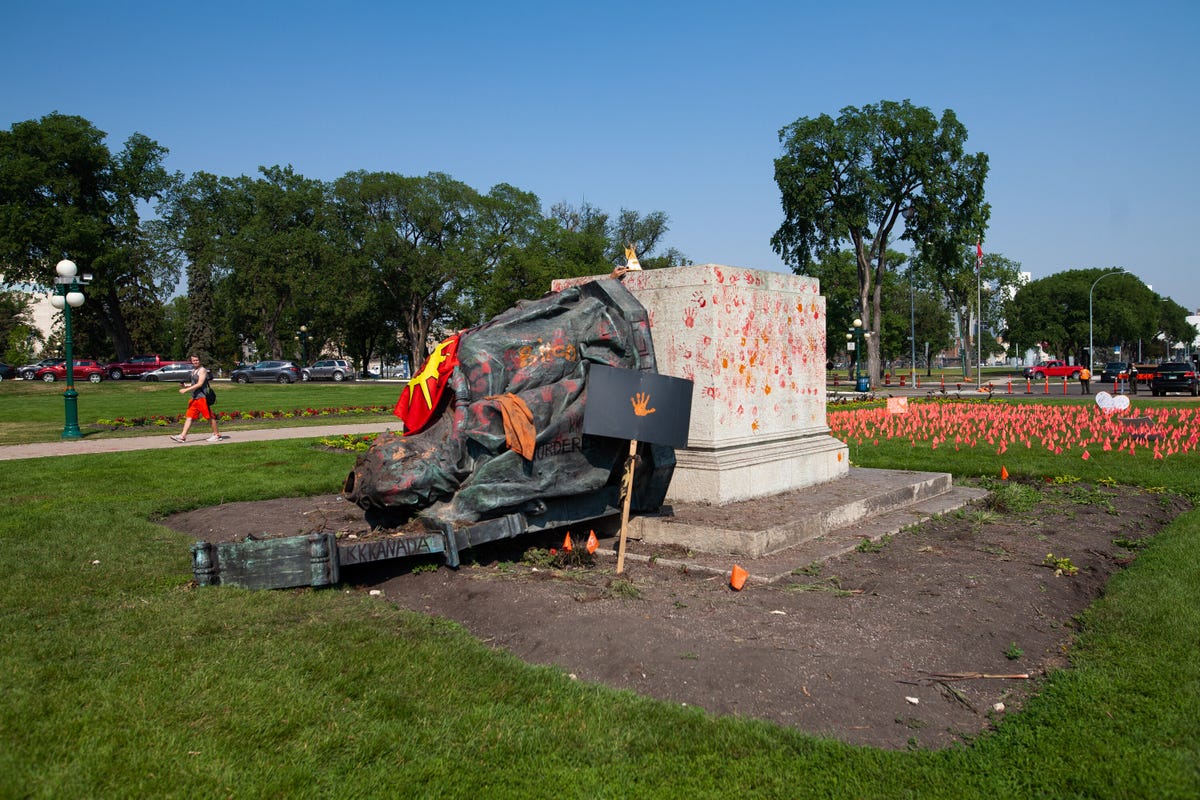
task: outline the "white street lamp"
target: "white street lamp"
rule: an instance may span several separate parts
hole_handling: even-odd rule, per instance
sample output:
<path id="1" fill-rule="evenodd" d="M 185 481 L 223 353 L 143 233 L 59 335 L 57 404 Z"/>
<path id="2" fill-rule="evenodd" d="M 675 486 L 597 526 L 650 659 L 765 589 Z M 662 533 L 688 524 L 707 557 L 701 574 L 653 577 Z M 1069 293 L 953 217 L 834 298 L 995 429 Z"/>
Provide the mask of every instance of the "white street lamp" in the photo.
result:
<path id="1" fill-rule="evenodd" d="M 80 282 L 87 283 L 92 278 L 87 272 L 80 276 L 74 262 L 64 258 L 56 266 L 56 293 L 50 297 L 51 304 L 55 309 L 62 310 L 64 315 L 65 355 L 65 371 L 66 389 L 64 393 L 64 403 L 65 423 L 61 438 L 68 439 L 83 438 L 78 424 L 77 397 L 73 379 L 73 341 L 71 317 L 71 309 L 81 307 L 85 301 L 85 296 L 80 290 Z"/>
<path id="2" fill-rule="evenodd" d="M 1123 268 L 1110 272 L 1106 273 L 1100 276 L 1093 282 L 1089 291 L 1089 336 L 1088 359 L 1088 367 L 1089 371 L 1094 371 L 1093 342 L 1093 294 L 1095 287 L 1103 278 L 1119 274 L 1123 274 L 1126 272 Z"/>

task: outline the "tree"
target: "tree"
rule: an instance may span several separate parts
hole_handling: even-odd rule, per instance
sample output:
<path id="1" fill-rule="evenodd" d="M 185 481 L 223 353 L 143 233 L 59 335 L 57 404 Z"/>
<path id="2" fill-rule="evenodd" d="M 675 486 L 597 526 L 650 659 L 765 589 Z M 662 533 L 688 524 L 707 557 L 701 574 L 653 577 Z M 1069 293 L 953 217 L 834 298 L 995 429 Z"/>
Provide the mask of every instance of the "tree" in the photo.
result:
<path id="1" fill-rule="evenodd" d="M 232 184 L 206 172 L 197 172 L 187 181 L 176 181 L 160 206 L 160 218 L 147 225 L 163 257 L 174 257 L 178 264 L 186 264 L 187 296 L 184 341 L 172 343 L 186 355 L 197 354 L 205 364 L 217 362 L 214 293 L 214 271 L 220 269 L 224 263 L 226 246 L 234 226 L 228 206 L 232 198 Z"/>
<path id="2" fill-rule="evenodd" d="M 34 344 L 41 341 L 42 336 L 33 323 L 31 311 L 31 296 L 25 292 L 0 288 L 0 361 L 10 364 L 22 364 L 32 360 L 35 351 Z"/>
<path id="3" fill-rule="evenodd" d="M 1005 309 L 1007 324 L 1006 338 L 1019 344 L 1040 344 L 1051 353 L 1063 358 L 1073 357 L 1080 361 L 1085 359 L 1089 338 L 1100 348 L 1115 345 L 1133 346 L 1142 341 L 1149 341 L 1169 329 L 1179 331 L 1186 325 L 1186 310 L 1176 304 L 1173 308 L 1132 274 L 1119 274 L 1099 280 L 1104 274 L 1114 272 L 1117 268 L 1067 270 L 1030 282 L 1019 289 Z M 1089 294 L 1092 313 L 1089 328 Z"/>
<path id="4" fill-rule="evenodd" d="M 564 203 L 559 203 L 552 207 L 550 217 L 559 223 L 566 233 L 579 235 L 577 245 L 584 247 L 582 257 L 567 258 L 570 264 L 594 264 L 598 267 L 591 272 L 572 270 L 568 264 L 562 276 L 594 274 L 626 263 L 625 248 L 632 245 L 642 267 L 647 270 L 684 265 L 690 263 L 684 254 L 672 246 L 658 256 L 653 253 L 669 230 L 669 218 L 665 212 L 655 211 L 643 215 L 635 210 L 621 208 L 615 221 L 606 213 L 587 203 L 576 209 Z"/>
<path id="5" fill-rule="evenodd" d="M 918 363 L 924 358 L 926 351 L 940 352 L 949 344 L 953 327 L 944 294 L 938 289 L 922 281 L 915 267 L 909 262 L 904 272 L 889 272 L 884 281 L 882 304 L 882 329 L 880 337 L 880 354 L 885 361 L 898 360 L 908 362 L 915 356 Z"/>
<path id="6" fill-rule="evenodd" d="M 501 183 L 481 197 L 475 221 L 475 229 L 485 266 L 479 285 L 464 288 L 470 315 L 463 323 L 479 324 L 512 306 L 519 300 L 535 298 L 549 290 L 551 279 L 564 276 L 555 274 L 545 236 L 550 235 L 551 225 L 543 216 L 538 195 Z"/>
<path id="7" fill-rule="evenodd" d="M 53 113 L 40 119 L 16 123 L 8 132 L 0 132 L 0 261 L 6 265 L 6 279 L 50 289 L 54 263 L 69 257 L 95 278 L 86 292 L 88 300 L 73 316 L 84 352 L 113 352 L 122 360 L 147 343 L 142 337 L 156 326 L 147 316 L 177 278 L 169 263 L 159 259 L 140 223 L 139 204 L 159 198 L 173 180 L 161 166 L 167 150 L 139 132 L 131 135 L 120 152 L 114 155 L 104 143 L 105 135 L 84 118 Z"/>
<path id="8" fill-rule="evenodd" d="M 1198 334 L 1196 326 L 1188 322 L 1186 318 L 1189 314 L 1188 310 L 1170 298 L 1163 298 L 1159 297 L 1158 312 L 1157 319 L 1158 337 L 1163 340 L 1166 351 L 1164 358 L 1174 360 L 1180 353 L 1170 349 L 1172 344 L 1182 342 L 1189 346 L 1194 342 Z"/>
<path id="9" fill-rule="evenodd" d="M 976 351 L 992 354 L 998 350 L 996 335 L 1003 326 L 1004 303 L 1020 285 L 1020 264 L 997 253 L 985 253 L 981 268 L 977 270 L 978 249 L 959 246 L 956 251 L 927 249 L 918 254 L 913 263 L 922 280 L 939 292 L 956 321 L 964 374 L 968 374 Z M 975 331 L 992 330 L 991 336 L 983 336 L 983 342 L 975 342 Z"/>
<path id="10" fill-rule="evenodd" d="M 407 177 L 393 173 L 359 171 L 348 174 L 336 182 L 334 192 L 346 218 L 356 227 L 352 237 L 363 260 L 377 276 L 387 310 L 408 343 L 412 366 L 422 363 L 428 355 L 430 334 L 436 327 L 461 317 L 463 310 L 456 291 L 464 285 L 477 284 L 483 255 L 472 235 L 479 206 L 478 192 L 440 172 L 420 177 Z"/>
<path id="11" fill-rule="evenodd" d="M 194 353 L 199 353 L 199 350 L 188 346 L 188 336 L 190 315 L 189 310 L 190 296 L 175 296 L 163 308 L 163 328 L 160 335 L 161 346 L 158 348 L 163 357 L 174 360 L 184 360 Z M 204 364 L 216 364 L 215 353 L 211 348 L 204 351 L 202 358 Z"/>
<path id="12" fill-rule="evenodd" d="M 218 279 L 229 285 L 224 295 L 231 303 L 231 320 L 237 330 L 253 338 L 271 358 L 282 358 L 285 342 L 290 346 L 300 325 L 308 322 L 317 308 L 336 299 L 336 280 L 328 280 L 333 256 L 328 232 L 333 220 L 329 213 L 326 184 L 295 173 L 291 166 L 260 167 L 260 178 L 240 177 L 227 182 L 228 240 L 222 244 L 222 264 Z"/>
<path id="13" fill-rule="evenodd" d="M 924 285 L 915 281 L 917 277 L 910 264 L 903 274 L 891 269 L 884 275 L 880 351 L 885 360 L 910 359 L 913 349 L 909 342 L 915 328 L 917 353 L 924 354 L 926 342 L 935 350 L 942 350 L 949 340 L 951 327 L 949 313 L 943 302 Z M 858 314 L 857 256 L 853 250 L 844 249 L 828 253 L 795 272 L 819 279 L 821 295 L 826 299 L 827 335 L 827 360 L 836 362 L 846 351 L 846 333 L 850 331 L 852 321 Z M 903 265 L 907 257 L 901 253 L 890 251 L 887 262 L 895 268 Z"/>
<path id="14" fill-rule="evenodd" d="M 836 120 L 827 115 L 800 119 L 780 131 L 785 153 L 775 161 L 775 178 L 780 190 L 785 219 L 770 241 L 775 250 L 792 268 L 808 263 L 812 256 L 833 251 L 848 242 L 855 253 L 859 311 L 868 331 L 868 370 L 874 381 L 879 379 L 879 345 L 882 320 L 882 288 L 889 264 L 888 249 L 895 228 L 906 210 L 913 210 L 900 238 L 913 241 L 918 248 L 939 248 L 949 236 L 960 243 L 982 236 L 990 211 L 983 198 L 988 163 L 986 155 L 965 153 L 966 129 L 949 109 L 938 119 L 927 108 L 914 107 L 907 101 L 844 108 Z"/>

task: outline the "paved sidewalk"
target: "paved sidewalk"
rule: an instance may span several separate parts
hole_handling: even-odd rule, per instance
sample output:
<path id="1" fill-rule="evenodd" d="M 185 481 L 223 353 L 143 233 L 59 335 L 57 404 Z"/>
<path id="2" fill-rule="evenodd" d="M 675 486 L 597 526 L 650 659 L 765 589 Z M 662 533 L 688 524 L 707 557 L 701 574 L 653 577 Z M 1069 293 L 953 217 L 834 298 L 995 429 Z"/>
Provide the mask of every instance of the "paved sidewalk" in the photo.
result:
<path id="1" fill-rule="evenodd" d="M 4 446 L 0 446 L 0 460 L 7 460 L 42 457 L 119 452 L 159 448 L 212 447 L 227 444 L 295 438 L 310 438 L 365 434 L 397 429 L 401 426 L 397 419 L 382 419 L 371 423 L 302 427 L 283 427 L 249 430 L 236 430 L 232 433 L 222 433 L 221 443 L 209 443 L 205 441 L 210 433 L 206 426 L 195 426 L 186 443 L 177 443 L 170 438 L 170 433 L 177 433 L 177 425 L 156 435 L 122 438 L 91 438 Z"/>

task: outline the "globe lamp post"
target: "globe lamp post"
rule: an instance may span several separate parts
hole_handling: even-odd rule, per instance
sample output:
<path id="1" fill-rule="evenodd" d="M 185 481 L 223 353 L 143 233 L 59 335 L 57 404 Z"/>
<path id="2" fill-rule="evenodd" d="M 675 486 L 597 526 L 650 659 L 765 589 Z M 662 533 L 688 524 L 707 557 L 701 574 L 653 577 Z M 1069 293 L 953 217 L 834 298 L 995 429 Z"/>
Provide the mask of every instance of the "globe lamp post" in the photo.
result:
<path id="1" fill-rule="evenodd" d="M 302 356 L 302 360 L 307 367 L 308 356 L 307 358 L 307 345 L 309 337 L 307 325 L 301 325 L 299 331 L 299 339 L 301 344 Z"/>
<path id="2" fill-rule="evenodd" d="M 85 300 L 80 284 L 90 282 L 91 275 L 86 273 L 80 276 L 74 262 L 65 259 L 56 264 L 55 293 L 49 300 L 54 308 L 62 311 L 64 316 L 66 389 L 64 393 L 64 404 L 65 422 L 61 438 L 66 439 L 78 439 L 83 437 L 78 423 L 77 393 L 74 387 L 73 372 L 73 342 L 71 309 L 81 307 Z"/>
<path id="3" fill-rule="evenodd" d="M 856 391 L 861 392 L 866 392 L 870 390 L 870 381 L 869 376 L 864 376 L 861 371 L 861 352 L 864 335 L 870 336 L 862 331 L 863 324 L 861 318 L 856 318 L 853 322 L 853 333 L 855 340 L 855 367 Z"/>

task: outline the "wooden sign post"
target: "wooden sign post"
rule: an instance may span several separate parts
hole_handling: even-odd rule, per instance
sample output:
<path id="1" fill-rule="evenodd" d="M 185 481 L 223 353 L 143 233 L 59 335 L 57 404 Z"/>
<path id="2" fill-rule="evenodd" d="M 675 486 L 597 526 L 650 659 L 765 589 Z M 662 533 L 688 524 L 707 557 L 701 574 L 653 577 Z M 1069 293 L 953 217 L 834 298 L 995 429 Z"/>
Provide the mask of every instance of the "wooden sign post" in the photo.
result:
<path id="1" fill-rule="evenodd" d="M 623 498 L 621 522 L 616 573 L 620 575 L 623 571 L 626 546 L 628 522 L 631 501 L 638 440 L 632 439 L 624 473 L 622 490 Z"/>
<path id="2" fill-rule="evenodd" d="M 583 432 L 587 434 L 630 439 L 630 448 L 622 483 L 622 513 L 616 573 L 623 573 L 629 513 L 634 483 L 637 448 L 641 441 L 675 447 L 687 447 L 692 395 L 692 381 L 651 373 L 594 364 L 589 370 Z"/>

